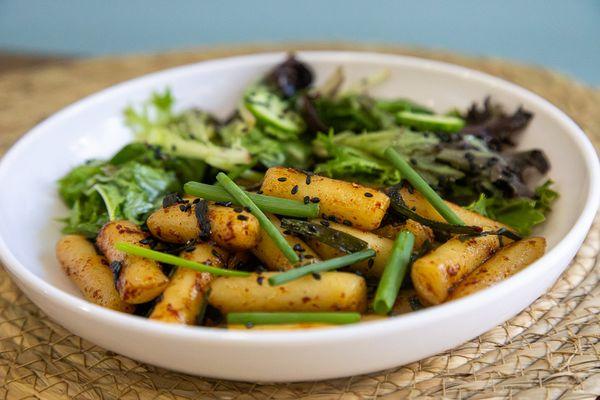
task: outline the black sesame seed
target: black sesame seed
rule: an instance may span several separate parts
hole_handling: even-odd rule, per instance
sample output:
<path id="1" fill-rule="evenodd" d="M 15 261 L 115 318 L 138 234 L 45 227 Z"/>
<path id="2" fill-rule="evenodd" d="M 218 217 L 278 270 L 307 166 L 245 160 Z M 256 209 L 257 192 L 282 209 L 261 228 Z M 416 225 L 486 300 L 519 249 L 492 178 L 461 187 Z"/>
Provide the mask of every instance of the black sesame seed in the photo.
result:
<path id="1" fill-rule="evenodd" d="M 263 194 L 263 191 L 261 190 L 259 190 L 255 193 L 259 194 Z"/>
<path id="2" fill-rule="evenodd" d="M 307 175 L 306 178 L 305 183 L 307 184 L 305 185 L 310 185 L 311 183 L 311 175 Z"/>
<path id="3" fill-rule="evenodd" d="M 330 223 L 329 222 L 325 220 L 321 220 L 320 223 L 322 225 L 326 227 L 329 227 L 330 225 Z"/>
<path id="4" fill-rule="evenodd" d="M 309 200 L 313 203 L 319 203 L 320 201 L 321 200 L 317 197 L 313 197 L 313 198 Z"/>
<path id="5" fill-rule="evenodd" d="M 184 212 L 188 210 L 188 207 L 185 205 L 181 205 L 180 204 L 179 209 Z"/>
<path id="6" fill-rule="evenodd" d="M 298 243 L 293 246 L 293 248 L 294 250 L 300 252 L 304 251 L 303 247 Z"/>
<path id="7" fill-rule="evenodd" d="M 200 202 L 200 198 L 197 198 L 193 200 L 193 204 L 196 204 Z"/>
<path id="8" fill-rule="evenodd" d="M 303 199 L 304 204 L 308 204 L 310 202 L 310 198 L 309 196 L 305 196 Z"/>
<path id="9" fill-rule="evenodd" d="M 264 277 L 262 276 L 258 276 L 256 280 L 259 285 L 262 285 L 264 280 Z"/>
<path id="10" fill-rule="evenodd" d="M 291 190 L 291 194 L 293 195 L 297 193 L 298 191 L 298 187 L 299 189 L 298 185 L 295 185 Z"/>
<path id="11" fill-rule="evenodd" d="M 151 244 L 154 240 L 152 239 L 154 238 L 148 237 L 146 238 L 145 238 L 139 241 L 140 244 L 147 245 Z"/>
<path id="12" fill-rule="evenodd" d="M 244 210 L 249 213 L 251 212 L 251 211 L 250 207 L 246 207 L 248 206 L 244 207 Z"/>
<path id="13" fill-rule="evenodd" d="M 234 212 L 239 213 L 240 213 L 244 210 L 243 209 L 242 207 L 237 207 L 233 208 Z"/>
<path id="14" fill-rule="evenodd" d="M 114 261 L 110 263 L 110 269 L 111 269 L 113 273 L 113 277 L 115 282 L 116 283 L 119 277 L 122 266 L 122 262 L 118 261 Z"/>
<path id="15" fill-rule="evenodd" d="M 237 219 L 243 221 L 248 220 L 248 217 L 244 215 L 241 215 L 241 214 L 237 216 Z"/>
<path id="16" fill-rule="evenodd" d="M 351 221 L 347 220 L 344 220 L 343 223 L 343 225 L 350 226 L 352 226 L 353 225 Z"/>
<path id="17" fill-rule="evenodd" d="M 334 216 L 332 215 L 328 217 L 328 220 L 334 222 L 338 221 L 336 220 L 338 219 Z"/>
<path id="18" fill-rule="evenodd" d="M 251 322 L 247 322 L 245 325 L 246 328 L 249 329 L 253 328 L 254 326 L 255 325 Z"/>
<path id="19" fill-rule="evenodd" d="M 165 196 L 162 203 L 163 208 L 166 208 L 171 206 L 182 202 L 182 198 L 181 197 L 178 193 L 172 193 Z"/>
<path id="20" fill-rule="evenodd" d="M 366 197 L 373 197 L 373 194 L 369 192 L 365 192 L 364 195 Z"/>
<path id="21" fill-rule="evenodd" d="M 313 255 L 309 254 L 305 254 L 304 257 L 306 259 L 313 259 L 314 257 Z"/>
<path id="22" fill-rule="evenodd" d="M 312 273 L 312 277 L 317 280 L 321 280 L 321 275 L 318 273 Z"/>
<path id="23" fill-rule="evenodd" d="M 283 182 L 287 181 L 287 178 L 285 177 L 280 177 L 277 179 L 279 182 Z"/>

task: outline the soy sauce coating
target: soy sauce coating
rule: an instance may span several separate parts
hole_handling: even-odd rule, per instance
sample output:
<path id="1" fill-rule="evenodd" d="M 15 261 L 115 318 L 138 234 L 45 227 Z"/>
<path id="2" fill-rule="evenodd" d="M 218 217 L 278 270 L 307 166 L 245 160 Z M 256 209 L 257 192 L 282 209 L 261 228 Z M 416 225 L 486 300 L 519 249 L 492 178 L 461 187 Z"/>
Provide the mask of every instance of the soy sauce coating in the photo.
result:
<path id="1" fill-rule="evenodd" d="M 318 203 L 322 214 L 326 214 L 330 220 L 342 222 L 362 230 L 368 231 L 378 228 L 387 210 L 390 200 L 384 193 L 358 184 L 305 173 L 306 172 L 284 167 L 272 167 L 266 172 L 261 189 L 263 193 L 267 195 L 301 201 L 305 203 Z M 369 192 L 370 196 L 364 194 Z"/>

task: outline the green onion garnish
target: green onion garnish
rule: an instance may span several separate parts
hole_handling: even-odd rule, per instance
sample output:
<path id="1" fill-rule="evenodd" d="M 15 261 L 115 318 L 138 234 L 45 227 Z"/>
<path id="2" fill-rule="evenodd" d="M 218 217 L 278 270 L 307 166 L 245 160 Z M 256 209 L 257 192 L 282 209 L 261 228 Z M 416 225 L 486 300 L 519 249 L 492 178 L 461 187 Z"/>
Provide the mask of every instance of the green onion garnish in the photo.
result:
<path id="1" fill-rule="evenodd" d="M 337 324 L 347 324 L 359 322 L 361 318 L 361 314 L 354 312 L 236 312 L 227 314 L 226 318 L 227 324 L 241 324 L 249 326 L 255 325 L 274 324 L 316 323 Z"/>
<path id="2" fill-rule="evenodd" d="M 403 178 L 409 181 L 411 185 L 425 197 L 428 201 L 440 214 L 448 223 L 456 225 L 465 225 L 463 221 L 452 211 L 444 201 L 427 183 L 392 147 L 388 147 L 385 152 L 385 156 L 400 172 Z"/>
<path id="3" fill-rule="evenodd" d="M 319 204 L 312 203 L 306 204 L 300 201 L 279 198 L 277 197 L 245 192 L 250 198 L 262 211 L 279 215 L 303 218 L 316 218 L 319 214 Z M 185 193 L 211 201 L 226 202 L 232 202 L 233 204 L 240 205 L 235 198 L 230 195 L 222 186 L 210 185 L 197 182 L 187 182 L 184 186 Z"/>
<path id="4" fill-rule="evenodd" d="M 272 286 L 280 285 L 300 278 L 307 275 L 336 269 L 356 263 L 375 256 L 376 252 L 372 248 L 340 257 L 327 260 L 322 262 L 310 264 L 289 270 L 285 272 L 274 275 L 269 278 L 269 284 Z"/>
<path id="5" fill-rule="evenodd" d="M 281 251 L 289 262 L 293 264 L 300 262 L 299 257 L 282 234 L 273 224 L 268 218 L 243 190 L 236 185 L 225 173 L 221 172 L 216 175 L 217 180 L 223 187 L 241 206 L 249 208 L 251 213 L 256 217 L 260 225 Z"/>
<path id="6" fill-rule="evenodd" d="M 218 268 L 189 260 L 169 254 L 160 252 L 128 243 L 121 242 L 115 244 L 115 248 L 128 254 L 150 259 L 167 264 L 173 265 L 194 270 L 200 272 L 205 272 L 220 276 L 230 276 L 243 277 L 250 276 L 249 272 L 231 270 Z"/>
<path id="7" fill-rule="evenodd" d="M 375 296 L 373 305 L 374 311 L 378 314 L 384 315 L 389 313 L 393 307 L 403 280 L 406 275 L 410 261 L 415 237 L 410 231 L 401 231 L 394 242 L 391 255 L 380 279 Z"/>

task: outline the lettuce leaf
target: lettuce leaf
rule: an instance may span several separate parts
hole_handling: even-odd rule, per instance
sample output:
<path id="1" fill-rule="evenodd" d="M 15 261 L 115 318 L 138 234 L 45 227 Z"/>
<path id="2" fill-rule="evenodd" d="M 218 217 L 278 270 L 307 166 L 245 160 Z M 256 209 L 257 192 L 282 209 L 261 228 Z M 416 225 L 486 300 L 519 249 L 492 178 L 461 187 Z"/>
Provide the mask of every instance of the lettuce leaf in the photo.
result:
<path id="1" fill-rule="evenodd" d="M 158 149 L 137 143 L 126 146 L 108 161 L 92 161 L 76 167 L 58 182 L 60 195 L 70 209 L 68 216 L 62 220 L 65 224 L 63 233 L 80 234 L 93 239 L 105 223 L 111 220 L 126 219 L 142 225 L 147 215 L 155 209 L 166 194 L 181 190 L 182 185 L 189 180 L 201 180 L 205 172 L 205 164 L 196 160 L 189 160 L 171 157 L 162 153 Z"/>
<path id="2" fill-rule="evenodd" d="M 530 235 L 533 227 L 545 221 L 547 213 L 551 211 L 551 204 L 558 197 L 558 193 L 551 188 L 553 182 L 549 180 L 536 188 L 534 198 L 516 197 L 518 198 L 506 198 L 498 196 L 488 197 L 484 194 L 481 194 L 478 200 L 465 207 L 470 210 L 503 223 L 513 228 L 521 235 L 526 236 Z"/>
<path id="3" fill-rule="evenodd" d="M 327 157 L 327 160 L 317 165 L 315 169 L 315 172 L 329 177 L 367 183 L 376 183 L 382 186 L 387 185 L 394 185 L 400 182 L 401 178 L 399 171 L 386 161 L 373 156 L 359 148 L 340 144 L 336 141 L 332 131 L 327 135 L 319 134 L 313 145 L 317 153 Z"/>
<path id="4" fill-rule="evenodd" d="M 191 159 L 201 160 L 212 166 L 222 170 L 233 170 L 236 166 L 249 164 L 251 160 L 249 152 L 242 147 L 234 144 L 228 147 L 223 146 L 213 140 L 216 136 L 217 122 L 210 114 L 196 109 L 191 109 L 178 113 L 174 111 L 174 99 L 170 91 L 166 90 L 162 93 L 153 93 L 150 99 L 139 108 L 127 107 L 124 112 L 125 123 L 134 133 L 137 141 L 160 147 L 163 152 L 176 156 Z"/>
<path id="5" fill-rule="evenodd" d="M 410 159 L 412 165 L 430 185 L 437 187 L 441 180 L 449 182 L 462 178 L 464 173 L 435 159 L 435 150 L 440 142 L 436 136 L 413 131 L 403 128 L 396 128 L 387 130 L 361 133 L 345 132 L 334 134 L 333 128 L 327 135 L 319 133 L 313 144 L 314 153 L 326 160 L 316 166 L 316 172 L 335 178 L 354 180 L 358 179 L 362 182 L 381 185 L 393 185 L 400 182 L 400 174 L 385 158 L 384 153 L 387 148 L 391 146 L 404 156 Z"/>

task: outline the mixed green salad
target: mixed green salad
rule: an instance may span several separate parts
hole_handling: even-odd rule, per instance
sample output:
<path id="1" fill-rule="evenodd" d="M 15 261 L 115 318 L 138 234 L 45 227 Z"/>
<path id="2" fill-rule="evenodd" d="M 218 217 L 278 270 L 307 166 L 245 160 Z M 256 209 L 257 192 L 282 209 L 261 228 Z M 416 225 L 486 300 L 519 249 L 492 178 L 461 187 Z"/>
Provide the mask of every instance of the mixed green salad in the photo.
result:
<path id="1" fill-rule="evenodd" d="M 341 67 L 320 86 L 313 85 L 314 74 L 309 66 L 291 57 L 246 89 L 234 112 L 224 120 L 219 120 L 208 111 L 194 108 L 176 110 L 174 97 L 168 89 L 155 93 L 142 105 L 124 109 L 124 121 L 132 131 L 134 140 L 109 160 L 91 160 L 75 168 L 59 181 L 59 193 L 70 209 L 63 232 L 81 234 L 93 239 L 108 220 L 123 219 L 142 224 L 167 194 L 181 191 L 184 183 L 190 181 L 213 183 L 218 172 L 224 171 L 249 191 L 259 187 L 265 169 L 275 166 L 288 166 L 331 177 L 360 182 L 379 189 L 400 184 L 401 174 L 385 159 L 384 152 L 390 146 L 407 159 L 415 170 L 443 197 L 512 227 L 520 234 L 528 235 L 536 224 L 543 222 L 557 194 L 548 180 L 536 187 L 531 185 L 549 170 L 549 162 L 541 150 L 514 151 L 515 142 L 534 116 L 522 107 L 510 113 L 488 98 L 464 111 L 454 110 L 441 114 L 405 98 L 383 99 L 368 95 L 374 85 L 384 85 L 387 75 L 384 71 L 347 86 Z"/>

